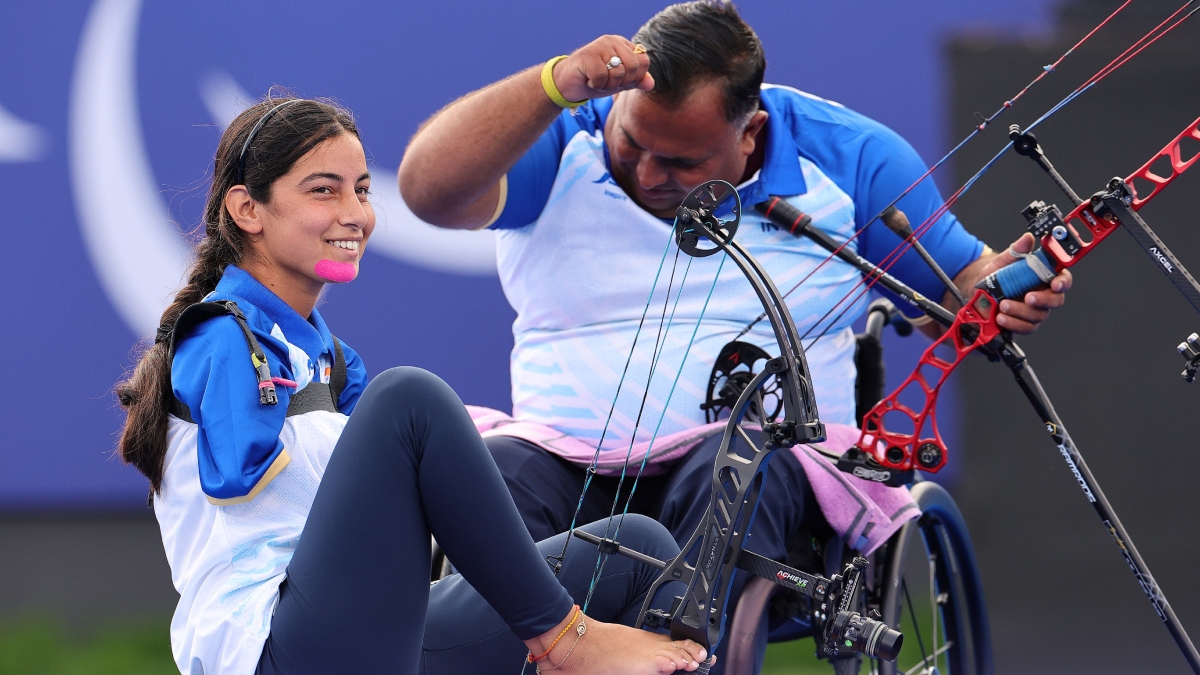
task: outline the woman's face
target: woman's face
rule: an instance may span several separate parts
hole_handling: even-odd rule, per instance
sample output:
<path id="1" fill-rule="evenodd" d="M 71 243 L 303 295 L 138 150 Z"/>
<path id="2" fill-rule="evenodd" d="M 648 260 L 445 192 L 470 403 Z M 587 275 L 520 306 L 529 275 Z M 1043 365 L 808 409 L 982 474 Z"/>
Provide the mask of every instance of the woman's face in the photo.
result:
<path id="1" fill-rule="evenodd" d="M 239 225 L 251 232 L 251 244 L 258 260 L 273 282 L 290 282 L 318 289 L 326 282 L 347 282 L 356 277 L 366 243 L 375 225 L 375 215 L 368 199 L 370 180 L 361 143 L 353 134 L 342 133 L 323 142 L 295 163 L 289 172 L 273 183 L 269 204 L 254 204 L 256 227 L 247 229 L 239 220 Z"/>

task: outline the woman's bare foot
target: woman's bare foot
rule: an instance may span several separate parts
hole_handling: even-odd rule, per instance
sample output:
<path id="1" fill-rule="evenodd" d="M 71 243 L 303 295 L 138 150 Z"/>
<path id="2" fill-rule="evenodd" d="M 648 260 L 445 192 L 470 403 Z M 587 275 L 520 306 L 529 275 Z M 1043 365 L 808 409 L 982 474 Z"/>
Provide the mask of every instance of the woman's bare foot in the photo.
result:
<path id="1" fill-rule="evenodd" d="M 586 630 L 581 636 L 578 632 L 578 624 L 574 623 L 546 657 L 539 662 L 541 672 L 557 670 L 559 675 L 668 675 L 677 671 L 694 671 L 707 656 L 703 647 L 690 640 L 673 641 L 666 636 L 615 624 L 603 623 L 587 617 L 582 617 Z M 542 654 L 574 617 L 574 611 L 571 616 L 546 634 L 526 643 L 534 654 Z"/>

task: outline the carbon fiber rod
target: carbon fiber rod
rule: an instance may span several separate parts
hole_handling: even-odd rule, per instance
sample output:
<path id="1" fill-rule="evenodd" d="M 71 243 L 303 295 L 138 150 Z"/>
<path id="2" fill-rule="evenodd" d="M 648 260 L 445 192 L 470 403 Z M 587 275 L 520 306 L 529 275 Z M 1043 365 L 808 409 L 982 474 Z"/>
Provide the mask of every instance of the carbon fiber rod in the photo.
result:
<path id="1" fill-rule="evenodd" d="M 1006 340 L 1005 347 L 1000 350 L 1003 361 L 1012 371 L 1020 387 L 1034 408 L 1084 494 L 1095 510 L 1158 616 L 1165 625 L 1193 672 L 1200 675 L 1200 655 L 1167 600 L 1087 465 L 1022 351 L 1010 340 Z"/>

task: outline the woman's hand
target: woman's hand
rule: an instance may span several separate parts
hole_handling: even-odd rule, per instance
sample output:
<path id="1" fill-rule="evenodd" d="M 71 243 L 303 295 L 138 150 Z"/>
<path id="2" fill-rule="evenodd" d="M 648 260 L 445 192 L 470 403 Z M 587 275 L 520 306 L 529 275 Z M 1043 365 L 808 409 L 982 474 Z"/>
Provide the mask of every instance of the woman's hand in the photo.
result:
<path id="1" fill-rule="evenodd" d="M 649 92 L 654 86 L 654 79 L 649 73 L 649 58 L 644 48 L 621 36 L 607 35 L 599 38 L 572 53 L 568 58 L 556 64 L 553 72 L 555 85 L 564 98 L 574 102 L 609 96 L 618 92 L 634 88 Z"/>

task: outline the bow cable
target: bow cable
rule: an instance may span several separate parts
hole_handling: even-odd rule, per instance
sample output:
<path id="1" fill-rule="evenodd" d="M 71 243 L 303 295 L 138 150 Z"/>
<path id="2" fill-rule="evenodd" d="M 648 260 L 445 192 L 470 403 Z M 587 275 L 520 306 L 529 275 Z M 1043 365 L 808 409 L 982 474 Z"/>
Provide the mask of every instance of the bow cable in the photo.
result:
<path id="1" fill-rule="evenodd" d="M 547 559 L 557 561 L 552 567 L 557 575 L 575 531 L 579 514 L 582 508 L 585 497 L 597 468 L 602 446 L 614 414 L 616 405 L 636 349 L 638 340 L 661 276 L 673 238 L 669 236 L 665 247 L 644 308 L 638 324 L 630 351 L 618 382 L 617 388 L 591 462 L 585 471 L 585 477 L 582 490 L 568 530 L 568 535 L 559 556 L 551 556 Z"/>
<path id="2" fill-rule="evenodd" d="M 801 337 L 806 338 L 839 307 L 850 298 L 850 302 L 833 318 L 805 349 L 811 349 L 875 284 L 883 273 L 887 272 L 912 246 L 912 242 L 917 240 L 933 226 L 985 173 L 991 169 L 1012 146 L 1011 140 L 1004 147 L 918 227 L 914 229 L 911 237 L 903 241 L 878 264 L 879 273 L 863 277 Z M 1185 4 L 1119 55 L 1041 116 L 1024 131 L 1029 132 L 1097 84 L 1113 72 L 1196 13 L 1200 11 L 1200 7 L 1195 8 L 1156 35 L 1157 31 L 1177 16 L 1195 0 L 1189 0 Z M 841 247 L 849 243 L 848 239 Z"/>
<path id="3" fill-rule="evenodd" d="M 665 348 L 678 306 L 683 294 L 684 285 L 693 259 L 689 257 L 675 300 L 668 318 L 667 306 L 670 302 L 670 291 L 673 286 L 674 268 L 670 279 L 664 299 L 662 316 L 655 342 L 646 383 L 630 437 L 629 445 L 618 482 L 605 533 L 605 539 L 609 536 L 612 518 L 616 511 L 634 447 L 657 366 Z M 582 607 L 585 612 L 590 603 L 595 587 L 599 580 L 608 557 L 604 552 L 600 551 L 589 587 L 588 594 Z M 633 485 L 635 489 L 641 471 L 635 476 Z M 676 249 L 676 265 L 682 249 Z M 681 363 L 679 372 L 683 372 Z M 664 331 L 664 320 L 666 327 Z"/>
<path id="4" fill-rule="evenodd" d="M 661 409 L 658 421 L 636 473 L 623 509 L 610 539 L 617 540 L 625 516 L 628 512 L 641 475 L 644 471 L 676 388 L 706 311 L 715 289 L 726 258 L 723 254 L 699 315 L 695 321 L 692 333 L 688 341 L 670 389 Z M 590 600 L 608 558 L 608 554 L 603 554 L 603 561 L 598 559 L 598 567 L 593 577 L 585 603 L 585 607 Z M 610 514 L 610 525 L 620 498 L 620 483 L 619 481 L 612 510 Z M 632 441 L 622 471 L 622 482 L 632 453 L 633 442 Z M 676 307 L 682 292 L 683 281 L 676 299 Z M 649 391 L 649 383 L 641 404 L 645 405 L 645 396 Z M 673 307 L 671 319 L 668 324 L 673 320 L 675 312 Z M 608 530 L 606 526 L 606 538 L 608 538 Z"/>
<path id="5" fill-rule="evenodd" d="M 912 184 L 904 190 L 877 214 L 856 231 L 832 253 L 781 296 L 785 299 L 789 296 L 817 272 L 836 257 L 838 253 L 856 239 L 871 225 L 880 220 L 884 213 L 895 205 L 930 176 L 970 141 L 1007 110 L 1030 89 L 1048 75 L 1054 72 L 1065 59 L 1128 6 L 1133 0 L 1127 0 L 1051 64 L 1042 67 L 1042 71 L 1013 97 L 1007 100 L 991 116 L 984 118 L 980 117 L 980 123 L 962 140 L 951 150 L 934 164 Z M 738 340 L 766 317 L 765 311 L 748 324 L 733 340 Z"/>

